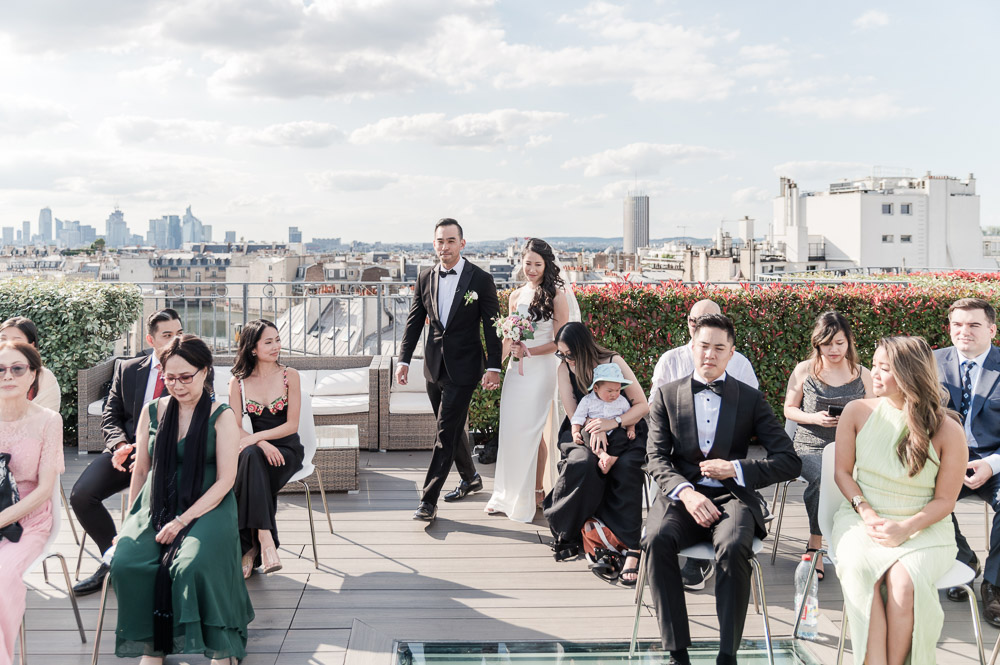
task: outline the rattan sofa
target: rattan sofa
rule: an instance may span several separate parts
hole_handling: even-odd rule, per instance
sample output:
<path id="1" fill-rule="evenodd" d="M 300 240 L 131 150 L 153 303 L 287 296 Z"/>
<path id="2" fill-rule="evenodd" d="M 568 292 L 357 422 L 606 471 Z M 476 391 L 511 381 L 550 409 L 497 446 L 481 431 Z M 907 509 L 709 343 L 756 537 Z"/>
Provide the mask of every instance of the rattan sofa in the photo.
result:
<path id="1" fill-rule="evenodd" d="M 423 358 L 412 358 L 408 375 L 408 385 L 404 387 L 396 383 L 394 377 L 397 358 L 386 356 L 383 364 L 381 384 L 382 393 L 379 399 L 380 409 L 380 450 L 413 450 L 432 449 L 435 444 L 437 432 L 436 418 L 433 412 L 430 400 L 426 392 L 426 384 L 423 374 Z"/>
<path id="2" fill-rule="evenodd" d="M 129 359 L 125 357 L 112 357 L 90 368 L 82 369 L 77 371 L 78 389 L 78 435 L 79 449 L 86 451 L 102 451 L 105 447 L 102 431 L 103 403 L 107 395 L 117 362 Z"/>

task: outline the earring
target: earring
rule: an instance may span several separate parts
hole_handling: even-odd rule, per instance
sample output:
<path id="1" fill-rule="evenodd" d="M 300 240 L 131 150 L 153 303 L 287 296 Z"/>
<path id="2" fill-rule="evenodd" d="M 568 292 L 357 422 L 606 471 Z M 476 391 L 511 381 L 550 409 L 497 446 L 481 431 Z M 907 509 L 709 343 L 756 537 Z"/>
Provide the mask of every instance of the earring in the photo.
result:
<path id="1" fill-rule="evenodd" d="M 252 355 L 256 357 L 257 356 L 257 352 L 256 351 L 252 351 Z"/>

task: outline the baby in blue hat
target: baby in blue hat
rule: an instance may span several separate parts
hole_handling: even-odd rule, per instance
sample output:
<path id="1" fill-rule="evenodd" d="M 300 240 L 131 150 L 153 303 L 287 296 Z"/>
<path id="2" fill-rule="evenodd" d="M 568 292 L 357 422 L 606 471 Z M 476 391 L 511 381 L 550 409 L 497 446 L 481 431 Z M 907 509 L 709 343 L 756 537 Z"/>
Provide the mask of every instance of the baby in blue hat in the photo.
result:
<path id="1" fill-rule="evenodd" d="M 595 366 L 593 380 L 589 388 L 590 392 L 582 398 L 571 420 L 573 441 L 584 446 L 583 428 L 589 420 L 602 418 L 616 420 L 621 428 L 625 429 L 629 440 L 635 440 L 635 425 L 622 425 L 621 416 L 631 408 L 631 403 L 622 393 L 622 388 L 633 382 L 625 379 L 619 366 L 613 362 Z M 599 458 L 598 467 L 606 474 L 627 446 L 627 441 L 617 445 L 608 444 L 598 452 L 591 443 L 591 448 Z"/>

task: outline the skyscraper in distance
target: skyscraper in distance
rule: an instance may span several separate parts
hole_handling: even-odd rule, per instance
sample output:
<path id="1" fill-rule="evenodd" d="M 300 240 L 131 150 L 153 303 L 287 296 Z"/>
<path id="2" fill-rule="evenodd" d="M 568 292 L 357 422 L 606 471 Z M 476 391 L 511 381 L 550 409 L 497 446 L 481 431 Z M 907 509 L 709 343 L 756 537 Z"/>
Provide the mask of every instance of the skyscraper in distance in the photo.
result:
<path id="1" fill-rule="evenodd" d="M 288 236 L 290 244 L 298 243 L 302 243 L 302 233 L 297 226 L 290 226 L 288 230 Z"/>
<path id="2" fill-rule="evenodd" d="M 41 209 L 38 222 L 38 235 L 43 243 L 47 243 L 53 240 L 53 231 L 52 227 L 53 219 L 51 208 L 46 207 Z"/>
<path id="3" fill-rule="evenodd" d="M 649 246 L 649 197 L 639 192 L 628 192 L 624 202 L 623 253 L 635 255 L 637 248 Z"/>
<path id="4" fill-rule="evenodd" d="M 30 221 L 25 220 L 27 221 L 23 221 L 23 228 L 22 235 L 23 243 L 25 246 L 29 245 L 31 241 Z"/>

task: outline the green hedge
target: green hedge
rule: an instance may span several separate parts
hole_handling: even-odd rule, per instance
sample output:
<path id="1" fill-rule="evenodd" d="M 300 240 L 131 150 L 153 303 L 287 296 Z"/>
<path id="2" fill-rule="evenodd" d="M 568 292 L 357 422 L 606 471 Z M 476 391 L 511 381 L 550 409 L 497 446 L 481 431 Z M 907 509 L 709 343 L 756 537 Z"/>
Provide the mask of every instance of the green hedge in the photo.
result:
<path id="1" fill-rule="evenodd" d="M 39 349 L 45 365 L 55 374 L 62 391 L 61 411 L 66 431 L 66 444 L 76 442 L 77 388 L 77 370 L 93 366 L 112 355 L 115 343 L 141 314 L 142 300 L 140 292 L 134 285 L 68 281 L 53 281 L 18 278 L 0 282 L 0 321 L 15 316 L 26 316 L 35 323 L 39 332 Z"/>
<path id="2" fill-rule="evenodd" d="M 688 341 L 686 314 L 694 303 L 706 297 L 716 301 L 735 324 L 738 350 L 749 358 L 761 383 L 760 387 L 780 418 L 788 377 L 796 364 L 810 355 L 809 340 L 814 320 L 821 313 L 835 308 L 851 321 L 863 364 L 868 367 L 878 338 L 894 335 L 923 335 L 934 348 L 950 345 L 947 327 L 947 309 L 954 300 L 964 297 L 984 297 L 1000 308 L 996 282 L 953 281 L 905 286 L 870 283 L 835 285 L 814 285 L 748 284 L 735 289 L 667 283 L 655 286 L 605 285 L 577 289 L 583 320 L 600 343 L 623 355 L 647 393 L 656 361 L 663 352 Z M 470 415 L 470 427 L 485 433 L 495 433 L 499 420 L 499 392 L 477 390 Z"/>

